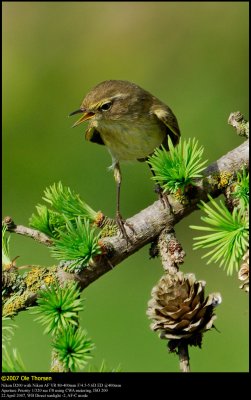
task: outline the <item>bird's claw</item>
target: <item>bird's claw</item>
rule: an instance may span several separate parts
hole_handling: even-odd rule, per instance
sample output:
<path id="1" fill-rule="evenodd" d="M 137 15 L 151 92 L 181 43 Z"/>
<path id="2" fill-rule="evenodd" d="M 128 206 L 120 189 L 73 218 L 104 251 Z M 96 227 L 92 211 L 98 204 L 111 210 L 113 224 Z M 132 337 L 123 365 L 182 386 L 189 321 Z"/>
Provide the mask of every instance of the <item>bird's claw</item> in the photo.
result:
<path id="1" fill-rule="evenodd" d="M 125 225 L 129 227 L 134 234 L 135 234 L 135 231 L 132 225 L 123 219 L 120 213 L 118 212 L 117 211 L 116 217 L 116 221 L 122 235 L 125 240 L 126 240 L 127 244 L 132 242 L 131 237 L 130 239 L 126 231 L 125 226 Z"/>
<path id="2" fill-rule="evenodd" d="M 155 187 L 155 193 L 157 193 L 159 197 L 159 199 L 161 202 L 164 208 L 167 208 L 169 205 L 169 201 L 167 196 L 166 193 L 164 193 L 162 188 L 161 188 L 159 184 L 158 183 Z"/>

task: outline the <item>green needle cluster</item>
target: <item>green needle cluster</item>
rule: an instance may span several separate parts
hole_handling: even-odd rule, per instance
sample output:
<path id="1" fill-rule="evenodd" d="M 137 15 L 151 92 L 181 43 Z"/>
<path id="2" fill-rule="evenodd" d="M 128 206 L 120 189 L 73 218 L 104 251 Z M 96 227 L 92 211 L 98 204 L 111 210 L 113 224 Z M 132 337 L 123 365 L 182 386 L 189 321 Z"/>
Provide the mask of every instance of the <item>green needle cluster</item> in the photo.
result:
<path id="1" fill-rule="evenodd" d="M 38 306 L 32 311 L 32 314 L 38 314 L 38 316 L 35 320 L 41 323 L 45 328 L 44 333 L 50 333 L 55 334 L 60 331 L 67 329 L 71 326 L 78 327 L 78 313 L 83 310 L 83 301 L 80 297 L 80 292 L 77 286 L 77 283 L 68 283 L 66 287 L 61 287 L 58 285 L 54 285 L 40 292 L 37 302 Z"/>
<path id="2" fill-rule="evenodd" d="M 193 140 L 189 139 L 184 141 L 181 139 L 177 146 L 174 147 L 170 138 L 168 136 L 168 141 L 169 151 L 166 151 L 163 146 L 155 151 L 153 155 L 149 158 L 148 162 L 154 172 L 155 176 L 152 178 L 157 181 L 166 192 L 175 193 L 179 190 L 184 193 L 187 187 L 195 184 L 195 179 L 202 177 L 201 173 L 205 168 L 204 166 L 207 161 L 202 161 L 202 157 L 204 149 L 198 146 L 198 141 L 194 138 Z"/>
<path id="3" fill-rule="evenodd" d="M 210 200 L 210 204 L 206 204 L 202 200 L 199 206 L 208 216 L 201 216 L 201 220 L 205 222 L 209 226 L 189 226 L 193 229 L 209 232 L 209 234 L 195 238 L 194 249 L 205 248 L 213 248 L 201 258 L 210 257 L 207 263 L 215 262 L 219 262 L 219 265 L 227 269 L 227 273 L 231 275 L 235 269 L 238 271 L 239 263 L 245 252 L 248 246 L 249 230 L 249 223 L 247 213 L 241 209 L 234 207 L 232 214 L 225 205 L 220 201 L 219 206 L 211 196 L 208 196 Z"/>

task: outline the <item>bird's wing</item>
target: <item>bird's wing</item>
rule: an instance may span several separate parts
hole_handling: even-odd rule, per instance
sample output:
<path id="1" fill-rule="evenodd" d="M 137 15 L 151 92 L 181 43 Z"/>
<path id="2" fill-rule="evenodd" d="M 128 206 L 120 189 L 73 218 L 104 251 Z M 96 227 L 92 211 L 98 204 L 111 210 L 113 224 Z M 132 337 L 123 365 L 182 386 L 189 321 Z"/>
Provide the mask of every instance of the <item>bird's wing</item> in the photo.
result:
<path id="1" fill-rule="evenodd" d="M 172 112 L 170 108 L 165 105 L 161 106 L 156 105 L 152 107 L 152 112 L 159 120 L 161 122 L 168 128 L 167 131 L 167 136 L 168 134 L 171 138 L 174 145 L 178 143 L 179 141 L 180 136 L 180 132 L 177 120 L 175 116 Z"/>
<path id="2" fill-rule="evenodd" d="M 105 144 L 102 139 L 100 134 L 96 129 L 95 127 L 92 127 L 88 128 L 85 135 L 85 139 L 92 142 L 102 145 L 104 145 Z"/>

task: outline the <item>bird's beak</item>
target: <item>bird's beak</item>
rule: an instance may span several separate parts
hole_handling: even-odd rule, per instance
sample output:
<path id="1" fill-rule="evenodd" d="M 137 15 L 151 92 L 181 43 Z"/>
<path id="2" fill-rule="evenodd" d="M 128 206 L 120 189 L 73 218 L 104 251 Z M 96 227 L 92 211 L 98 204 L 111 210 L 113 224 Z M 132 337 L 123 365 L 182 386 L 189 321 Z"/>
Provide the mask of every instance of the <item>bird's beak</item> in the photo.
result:
<path id="1" fill-rule="evenodd" d="M 76 127 L 77 126 L 83 122 L 93 117 L 95 114 L 94 112 L 84 109 L 79 109 L 69 114 L 69 116 L 71 116 L 79 113 L 83 113 L 83 114 L 80 119 L 76 121 L 72 127 Z"/>

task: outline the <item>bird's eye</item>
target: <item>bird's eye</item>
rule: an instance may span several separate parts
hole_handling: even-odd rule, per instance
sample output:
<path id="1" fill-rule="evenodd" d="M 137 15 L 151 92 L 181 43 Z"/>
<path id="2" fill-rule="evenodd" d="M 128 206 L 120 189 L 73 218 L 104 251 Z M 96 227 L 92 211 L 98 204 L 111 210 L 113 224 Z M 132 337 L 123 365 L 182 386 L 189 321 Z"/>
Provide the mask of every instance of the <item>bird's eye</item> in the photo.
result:
<path id="1" fill-rule="evenodd" d="M 105 103 L 104 103 L 100 106 L 100 110 L 105 111 L 109 110 L 112 104 L 112 102 L 110 101 Z"/>

